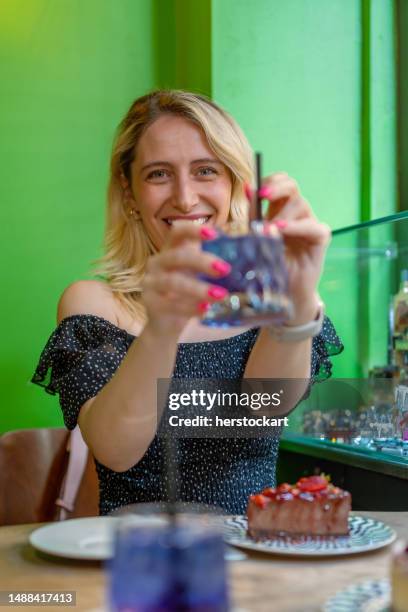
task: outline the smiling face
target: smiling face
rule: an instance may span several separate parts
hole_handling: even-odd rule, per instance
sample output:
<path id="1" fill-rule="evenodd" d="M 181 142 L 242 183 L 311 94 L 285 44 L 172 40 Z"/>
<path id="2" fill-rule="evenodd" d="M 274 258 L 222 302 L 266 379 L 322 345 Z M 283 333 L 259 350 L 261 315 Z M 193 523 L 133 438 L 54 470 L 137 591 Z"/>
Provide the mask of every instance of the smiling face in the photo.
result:
<path id="1" fill-rule="evenodd" d="M 148 128 L 139 141 L 135 158 L 131 166 L 131 189 L 134 201 L 133 207 L 139 212 L 145 228 L 156 248 L 160 249 L 164 242 L 173 222 L 179 219 L 197 223 L 206 223 L 221 226 L 228 220 L 230 208 L 232 185 L 230 173 L 223 163 L 218 160 L 210 148 L 203 132 L 197 125 L 181 117 L 168 114 L 160 117 Z"/>

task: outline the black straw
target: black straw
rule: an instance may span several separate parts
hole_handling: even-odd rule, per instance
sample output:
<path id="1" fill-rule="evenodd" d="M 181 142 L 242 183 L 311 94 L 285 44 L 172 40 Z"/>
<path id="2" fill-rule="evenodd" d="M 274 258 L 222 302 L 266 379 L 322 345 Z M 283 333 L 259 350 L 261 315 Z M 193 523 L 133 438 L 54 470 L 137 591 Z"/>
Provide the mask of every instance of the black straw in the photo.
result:
<path id="1" fill-rule="evenodd" d="M 177 469 L 177 455 L 175 446 L 176 442 L 171 436 L 170 432 L 166 432 L 165 439 L 165 455 L 166 465 L 167 487 L 168 504 L 167 504 L 169 519 L 171 523 L 174 523 L 176 519 L 176 508 L 178 493 L 177 481 L 176 477 Z"/>
<path id="2" fill-rule="evenodd" d="M 257 152 L 256 155 L 256 220 L 261 221 L 262 219 L 262 198 L 258 195 L 261 188 L 262 173 L 261 166 L 262 159 L 261 158 L 261 153 Z"/>

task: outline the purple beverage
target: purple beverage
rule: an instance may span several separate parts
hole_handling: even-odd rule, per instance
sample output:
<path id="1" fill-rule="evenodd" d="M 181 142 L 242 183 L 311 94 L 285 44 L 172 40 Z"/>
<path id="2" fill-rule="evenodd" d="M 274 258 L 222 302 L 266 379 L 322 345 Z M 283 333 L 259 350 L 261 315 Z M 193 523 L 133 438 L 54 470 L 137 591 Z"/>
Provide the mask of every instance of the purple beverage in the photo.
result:
<path id="1" fill-rule="evenodd" d="M 292 316 L 292 305 L 288 295 L 288 276 L 285 262 L 283 241 L 275 227 L 269 223 L 256 221 L 251 223 L 251 233 L 241 233 L 237 235 L 220 232 L 217 238 L 202 243 L 202 249 L 216 255 L 230 264 L 232 268 L 227 276 L 218 279 L 202 276 L 203 280 L 220 285 L 230 292 L 225 299 L 212 304 L 203 316 L 202 321 L 206 325 L 223 327 L 250 324 L 259 325 L 282 324 Z"/>
<path id="2" fill-rule="evenodd" d="M 200 517 L 191 515 L 179 516 L 174 524 L 170 522 L 163 516 L 158 522 L 156 517 L 143 517 L 144 523 L 138 523 L 135 516 L 131 517 L 118 529 L 115 542 L 114 557 L 110 565 L 110 596 L 111 610 L 117 612 L 227 612 L 229 608 L 228 603 L 224 554 L 224 544 L 221 530 L 202 523 Z"/>

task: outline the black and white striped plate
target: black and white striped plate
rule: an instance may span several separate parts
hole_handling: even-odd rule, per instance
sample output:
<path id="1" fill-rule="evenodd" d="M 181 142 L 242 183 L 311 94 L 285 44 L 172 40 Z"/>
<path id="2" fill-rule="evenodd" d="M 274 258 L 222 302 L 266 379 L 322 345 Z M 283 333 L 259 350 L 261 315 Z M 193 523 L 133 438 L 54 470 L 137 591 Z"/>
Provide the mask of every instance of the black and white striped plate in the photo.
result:
<path id="1" fill-rule="evenodd" d="M 314 556 L 325 555 L 343 555 L 354 554 L 378 549 L 388 545 L 396 539 L 396 533 L 392 528 L 379 521 L 369 518 L 358 516 L 349 516 L 349 536 L 306 536 L 301 538 L 279 537 L 257 541 L 247 535 L 247 519 L 243 516 L 235 516 L 225 520 L 225 539 L 228 544 L 256 551 L 277 554 Z"/>
<path id="2" fill-rule="evenodd" d="M 368 581 L 351 586 L 344 590 L 339 592 L 327 601 L 323 608 L 323 612 L 391 612 L 391 588 L 389 580 L 378 580 Z"/>

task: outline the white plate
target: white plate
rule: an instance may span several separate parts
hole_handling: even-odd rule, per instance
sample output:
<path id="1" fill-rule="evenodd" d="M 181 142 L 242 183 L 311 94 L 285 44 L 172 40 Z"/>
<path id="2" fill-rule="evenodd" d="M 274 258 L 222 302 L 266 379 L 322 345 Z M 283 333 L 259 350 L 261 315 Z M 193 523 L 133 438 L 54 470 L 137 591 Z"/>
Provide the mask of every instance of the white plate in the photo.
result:
<path id="1" fill-rule="evenodd" d="M 37 529 L 30 534 L 29 539 L 32 546 L 42 552 L 61 557 L 82 560 L 104 561 L 112 558 L 113 548 L 113 534 L 120 517 L 101 516 L 99 517 L 81 518 L 52 523 Z M 238 550 L 227 547 L 224 558 L 228 561 L 244 560 L 247 556 Z M 132 516 L 132 523 L 148 525 L 153 523 L 157 525 L 157 517 L 140 517 Z"/>
<path id="2" fill-rule="evenodd" d="M 41 552 L 66 558 L 89 560 L 108 560 L 112 555 L 113 532 L 118 522 L 118 517 L 101 516 L 95 517 L 72 519 L 53 523 L 42 527 L 32 532 L 29 537 L 30 544 Z"/>
<path id="3" fill-rule="evenodd" d="M 389 580 L 385 579 L 380 581 L 374 580 L 353 585 L 344 590 L 339 592 L 333 597 L 328 600 L 323 608 L 323 612 L 363 612 L 367 611 L 384 612 L 391 612 L 391 588 Z"/>
<path id="4" fill-rule="evenodd" d="M 289 555 L 318 556 L 327 555 L 332 556 L 353 554 L 370 551 L 389 545 L 396 539 L 396 533 L 392 528 L 379 521 L 365 517 L 353 516 L 349 517 L 349 525 L 350 535 L 343 536 L 314 537 L 310 536 L 300 539 L 295 539 L 280 537 L 257 541 L 247 535 L 247 519 L 243 515 L 226 519 L 225 538 L 228 544 L 256 551 L 276 554 Z"/>

